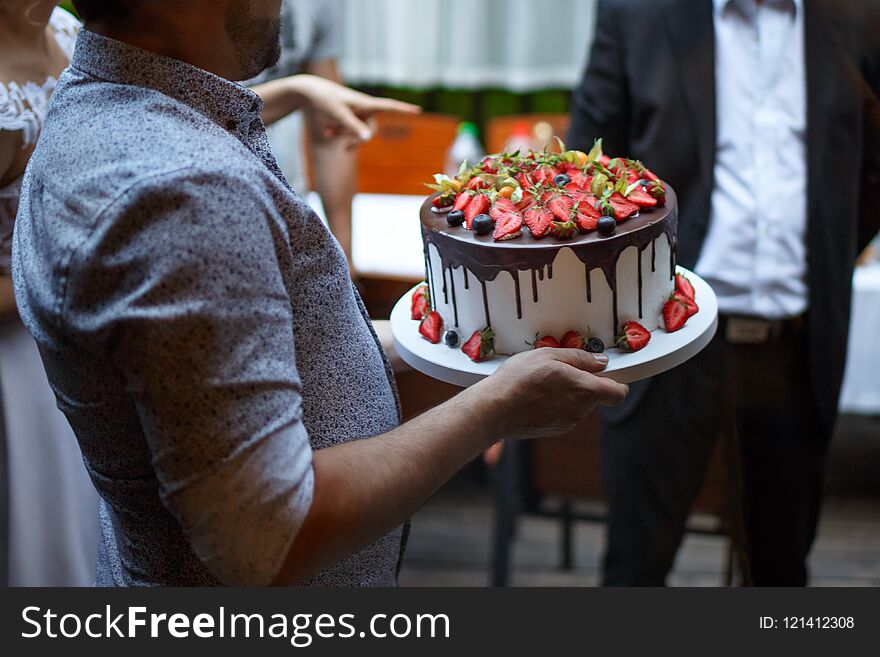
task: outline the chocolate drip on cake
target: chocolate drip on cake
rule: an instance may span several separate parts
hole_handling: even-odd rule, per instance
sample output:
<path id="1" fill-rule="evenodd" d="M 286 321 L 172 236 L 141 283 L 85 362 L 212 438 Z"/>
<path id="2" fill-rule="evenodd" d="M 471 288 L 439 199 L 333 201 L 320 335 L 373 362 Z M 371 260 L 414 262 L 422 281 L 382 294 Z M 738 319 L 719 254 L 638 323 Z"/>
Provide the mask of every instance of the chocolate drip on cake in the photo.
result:
<path id="1" fill-rule="evenodd" d="M 463 274 L 464 284 L 465 290 L 469 290 L 469 282 L 467 270 L 466 268 L 463 268 Z"/>
<path id="2" fill-rule="evenodd" d="M 457 304 L 455 284 L 454 277 L 454 270 L 450 269 L 449 272 L 451 290 L 453 310 L 454 314 L 454 324 L 457 328 L 458 324 L 458 319 Z"/>
<path id="3" fill-rule="evenodd" d="M 587 297 L 587 302 L 590 303 L 592 302 L 591 277 L 591 270 L 588 264 L 584 264 L 585 272 L 586 293 Z"/>
<path id="4" fill-rule="evenodd" d="M 487 290 L 486 285 L 486 281 L 481 279 L 480 281 L 482 286 L 482 292 L 484 307 L 485 318 L 487 327 L 491 326 L 491 320 L 489 310 Z"/>
<path id="5" fill-rule="evenodd" d="M 519 270 L 515 270 L 510 272 L 514 282 L 516 301 L 517 315 L 517 319 L 522 319 L 522 312 L 521 291 L 519 277 Z"/>
<path id="6" fill-rule="evenodd" d="M 547 274 L 548 280 L 552 280 L 553 276 L 553 267 L 552 263 L 551 263 L 547 265 Z"/>
<path id="7" fill-rule="evenodd" d="M 530 269 L 533 295 L 533 302 L 536 303 L 538 302 L 538 294 L 537 271 L 534 269 Z"/>
<path id="8" fill-rule="evenodd" d="M 432 309 L 436 308 L 436 304 L 433 287 L 433 272 L 431 260 L 428 251 L 428 241 L 425 244 L 425 253 L 426 269 L 428 276 L 427 280 L 429 284 L 429 303 Z"/>
<path id="9" fill-rule="evenodd" d="M 447 267 L 444 266 L 442 269 L 442 278 L 443 282 L 442 289 L 444 300 L 444 304 L 449 304 L 448 298 L 447 281 L 446 279 Z M 451 268 L 449 271 L 451 272 Z"/>
<path id="10" fill-rule="evenodd" d="M 652 274 L 656 271 L 655 265 L 656 255 L 656 242 L 652 242 L 652 246 L 651 267 Z"/>
<path id="11" fill-rule="evenodd" d="M 638 315 L 641 320 L 643 317 L 643 312 L 642 308 L 643 302 L 643 285 L 642 262 L 642 251 L 638 251 L 637 256 L 638 289 Z"/>

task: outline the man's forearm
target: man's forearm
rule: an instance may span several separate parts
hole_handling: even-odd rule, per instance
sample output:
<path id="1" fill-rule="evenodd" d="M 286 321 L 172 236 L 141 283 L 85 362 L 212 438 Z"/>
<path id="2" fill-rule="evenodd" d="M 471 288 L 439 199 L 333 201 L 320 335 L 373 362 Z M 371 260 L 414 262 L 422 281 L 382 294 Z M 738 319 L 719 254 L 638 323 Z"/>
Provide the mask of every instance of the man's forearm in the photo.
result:
<path id="1" fill-rule="evenodd" d="M 484 449 L 503 436 L 503 425 L 498 420 L 499 414 L 486 407 L 484 388 L 493 384 L 487 380 L 461 393 L 453 399 L 386 434 L 317 451 L 313 458 L 315 485 L 312 506 L 274 583 L 284 586 L 299 581 L 361 549 L 399 525 L 409 517 L 448 479 Z"/>

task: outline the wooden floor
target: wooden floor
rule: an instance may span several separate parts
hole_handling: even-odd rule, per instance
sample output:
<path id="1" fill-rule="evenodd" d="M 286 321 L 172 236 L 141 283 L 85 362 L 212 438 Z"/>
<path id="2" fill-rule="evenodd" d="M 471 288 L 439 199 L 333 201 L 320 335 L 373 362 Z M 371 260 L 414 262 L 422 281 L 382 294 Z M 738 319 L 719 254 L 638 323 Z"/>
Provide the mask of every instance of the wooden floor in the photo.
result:
<path id="1" fill-rule="evenodd" d="M 880 586 L 880 418 L 845 418 L 834 441 L 829 462 L 825 504 L 818 537 L 811 555 L 811 584 L 817 586 Z M 493 516 L 491 489 L 459 478 L 442 491 L 415 516 L 404 568 L 401 574 L 401 584 L 407 586 L 485 586 L 488 580 L 489 552 Z M 520 524 L 513 553 L 512 586 L 595 586 L 601 577 L 599 571 L 604 539 L 603 525 L 596 523 L 578 523 L 575 532 L 575 567 L 570 571 L 560 570 L 560 531 L 558 521 L 525 516 Z M 686 539 L 668 584 L 683 586 L 718 586 L 723 580 L 726 544 L 723 538 L 691 535 Z"/>

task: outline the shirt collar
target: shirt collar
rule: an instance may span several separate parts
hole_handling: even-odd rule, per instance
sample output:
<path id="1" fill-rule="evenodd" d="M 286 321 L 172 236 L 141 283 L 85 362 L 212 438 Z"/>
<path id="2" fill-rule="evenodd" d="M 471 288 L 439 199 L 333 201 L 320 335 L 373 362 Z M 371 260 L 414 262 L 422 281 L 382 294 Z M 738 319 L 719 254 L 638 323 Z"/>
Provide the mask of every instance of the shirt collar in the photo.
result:
<path id="1" fill-rule="evenodd" d="M 156 90 L 198 111 L 229 131 L 245 132 L 262 111 L 263 103 L 259 96 L 243 86 L 181 61 L 144 50 L 123 42 L 83 29 L 79 34 L 70 67 L 106 81 Z"/>
<path id="2" fill-rule="evenodd" d="M 725 9 L 731 4 L 738 5 L 744 8 L 749 12 L 755 7 L 755 0 L 713 0 L 714 9 L 716 16 L 720 17 Z M 787 0 L 790 8 L 793 8 L 796 14 L 801 13 L 803 0 Z M 776 0 L 777 4 L 781 0 Z"/>

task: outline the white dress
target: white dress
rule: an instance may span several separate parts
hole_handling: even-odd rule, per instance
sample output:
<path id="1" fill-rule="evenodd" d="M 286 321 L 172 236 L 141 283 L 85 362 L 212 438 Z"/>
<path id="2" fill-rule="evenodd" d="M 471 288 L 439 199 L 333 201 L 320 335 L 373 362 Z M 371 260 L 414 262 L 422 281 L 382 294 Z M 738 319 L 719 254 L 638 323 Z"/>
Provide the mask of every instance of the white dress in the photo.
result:
<path id="1" fill-rule="evenodd" d="M 35 343 L 17 317 L 0 322 L 0 384 L 6 443 L 0 449 L 5 449 L 8 483 L 0 482 L 8 487 L 8 584 L 12 586 L 92 586 L 95 581 L 95 568 L 99 530 L 97 509 L 98 498 L 86 471 L 76 439 L 64 415 L 58 410 Z M 51 77 L 41 83 L 0 85 L 0 130 L 21 131 L 25 149 L 36 141 L 56 79 Z M 0 272 L 8 276 L 11 239 L 20 188 L 20 179 L 0 189 Z M 80 24 L 67 12 L 57 8 L 49 21 L 58 43 L 70 58 Z"/>

